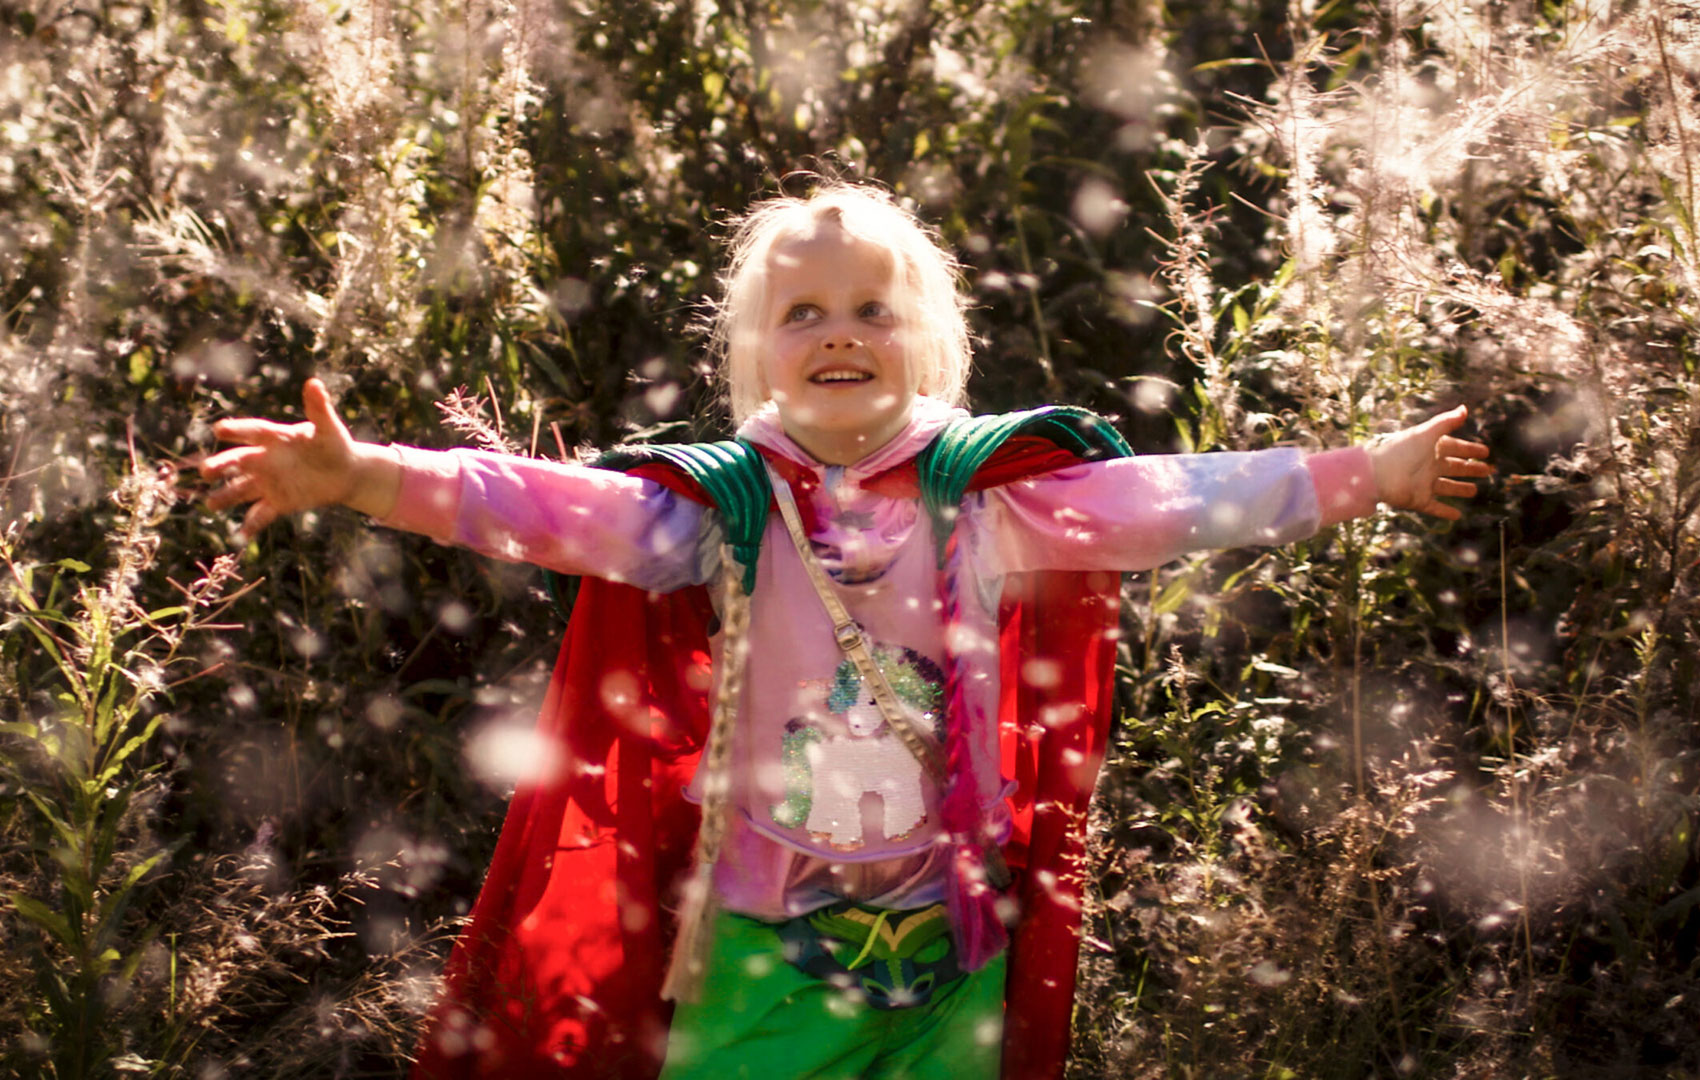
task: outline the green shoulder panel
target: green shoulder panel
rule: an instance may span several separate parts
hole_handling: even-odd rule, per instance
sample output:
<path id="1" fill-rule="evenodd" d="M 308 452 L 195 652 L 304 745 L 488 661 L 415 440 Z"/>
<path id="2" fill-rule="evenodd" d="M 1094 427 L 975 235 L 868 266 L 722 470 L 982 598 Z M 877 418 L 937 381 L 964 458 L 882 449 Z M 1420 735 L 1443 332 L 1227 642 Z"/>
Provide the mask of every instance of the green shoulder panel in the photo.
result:
<path id="1" fill-rule="evenodd" d="M 750 443 L 741 440 L 694 444 L 647 444 L 620 448 L 603 453 L 593 466 L 624 472 L 651 463 L 669 464 L 700 485 L 721 515 L 733 555 L 744 568 L 743 586 L 747 595 L 754 591 L 757 561 L 771 497 L 770 481 L 760 455 Z M 553 604 L 563 617 L 569 617 L 577 592 L 578 578 L 545 570 L 545 584 Z"/>
<path id="2" fill-rule="evenodd" d="M 771 500 L 771 486 L 760 453 L 746 440 L 691 444 L 654 444 L 611 450 L 596 461 L 595 466 L 623 471 L 657 462 L 670 464 L 701 486 L 723 518 L 733 555 L 744 568 L 743 585 L 747 594 L 754 590 L 757 560 Z"/>
<path id="3" fill-rule="evenodd" d="M 932 520 L 940 565 L 959 507 L 977 470 L 1013 435 L 1041 436 L 1086 460 L 1132 456 L 1132 449 L 1108 421 L 1083 407 L 1049 406 L 1019 412 L 968 417 L 951 422 L 917 458 L 922 503 Z"/>

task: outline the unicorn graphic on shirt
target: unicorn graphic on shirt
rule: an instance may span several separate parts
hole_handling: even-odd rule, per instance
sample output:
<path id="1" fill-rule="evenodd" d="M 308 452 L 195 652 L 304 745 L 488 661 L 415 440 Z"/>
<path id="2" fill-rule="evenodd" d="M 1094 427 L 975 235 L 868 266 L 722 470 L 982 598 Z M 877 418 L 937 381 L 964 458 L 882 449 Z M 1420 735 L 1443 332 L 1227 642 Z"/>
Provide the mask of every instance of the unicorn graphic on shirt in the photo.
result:
<path id="1" fill-rule="evenodd" d="M 817 691 L 824 697 L 824 714 L 839 723 L 817 722 L 806 717 L 793 718 L 787 725 L 781 749 L 787 796 L 769 809 L 774 822 L 788 828 L 805 827 L 814 841 L 848 853 L 866 846 L 860 804 L 867 793 L 879 795 L 883 808 L 883 831 L 886 841 L 902 840 L 926 821 L 922 766 L 888 724 L 852 661 L 844 659 L 830 680 L 823 680 Z M 912 649 L 876 648 L 873 653 L 912 725 L 942 741 L 943 672 L 929 659 Z"/>

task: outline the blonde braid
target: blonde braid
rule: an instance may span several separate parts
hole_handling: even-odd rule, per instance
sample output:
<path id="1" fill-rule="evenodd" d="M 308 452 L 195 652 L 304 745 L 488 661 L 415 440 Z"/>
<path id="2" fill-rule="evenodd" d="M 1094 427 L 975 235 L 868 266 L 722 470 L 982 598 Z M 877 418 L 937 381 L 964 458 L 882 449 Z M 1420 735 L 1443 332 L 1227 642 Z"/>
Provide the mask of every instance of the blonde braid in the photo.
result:
<path id="1" fill-rule="evenodd" d="M 730 802 L 731 775 L 728 763 L 747 659 L 750 598 L 742 588 L 743 570 L 725 544 L 720 554 L 723 580 L 721 674 L 707 742 L 703 757 L 702 814 L 694 852 L 694 865 L 683 891 L 675 946 L 662 991 L 663 998 L 676 1001 L 695 1001 L 699 997 L 713 936 L 712 924 L 719 911 L 712 882 L 725 831 Z"/>

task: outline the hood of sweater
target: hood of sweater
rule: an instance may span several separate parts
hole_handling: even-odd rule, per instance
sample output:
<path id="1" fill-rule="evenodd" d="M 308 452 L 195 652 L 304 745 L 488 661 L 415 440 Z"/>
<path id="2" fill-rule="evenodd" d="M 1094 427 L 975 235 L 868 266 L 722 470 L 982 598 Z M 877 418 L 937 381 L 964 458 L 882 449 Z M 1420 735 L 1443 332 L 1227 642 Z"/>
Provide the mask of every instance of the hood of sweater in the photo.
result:
<path id="1" fill-rule="evenodd" d="M 785 433 L 776 408 L 770 403 L 739 427 L 738 436 L 775 453 L 798 470 L 791 478 L 805 528 L 815 546 L 816 553 L 829 575 L 845 585 L 871 581 L 881 576 L 915 529 L 921 512 L 915 499 L 894 498 L 866 489 L 863 482 L 914 457 L 954 418 L 967 413 L 926 396 L 916 396 L 909 424 L 886 444 L 853 465 L 827 465 L 818 461 Z"/>

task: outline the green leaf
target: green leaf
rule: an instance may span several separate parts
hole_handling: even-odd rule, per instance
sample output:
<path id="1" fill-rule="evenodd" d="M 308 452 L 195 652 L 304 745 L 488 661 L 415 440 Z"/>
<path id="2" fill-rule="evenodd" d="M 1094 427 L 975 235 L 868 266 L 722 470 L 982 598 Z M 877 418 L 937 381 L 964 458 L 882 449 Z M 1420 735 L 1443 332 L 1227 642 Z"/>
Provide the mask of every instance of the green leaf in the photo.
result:
<path id="1" fill-rule="evenodd" d="M 1264 67 L 1268 65 L 1263 59 L 1248 57 L 1233 57 L 1201 63 L 1193 66 L 1190 70 L 1195 73 L 1238 67 Z"/>
<path id="2" fill-rule="evenodd" d="M 73 558 L 63 558 L 56 561 L 54 565 L 64 570 L 70 571 L 74 573 L 88 573 L 91 569 L 90 565 Z"/>
<path id="3" fill-rule="evenodd" d="M 1686 922 L 1688 915 L 1700 901 L 1700 887 L 1695 887 L 1664 903 L 1654 913 L 1654 923 L 1660 925 L 1674 923 L 1679 926 Z"/>
<path id="4" fill-rule="evenodd" d="M 97 747 L 103 746 L 114 734 L 113 719 L 116 709 L 118 692 L 123 679 L 116 677 L 110 677 L 104 694 L 97 708 L 95 720 L 95 742 Z"/>
<path id="5" fill-rule="evenodd" d="M 104 867 L 109 864 L 116 844 L 117 833 L 134 792 L 134 786 L 126 785 L 102 809 L 103 819 L 96 835 L 93 861 L 96 866 Z"/>
<path id="6" fill-rule="evenodd" d="M 69 682 L 77 707 L 82 708 L 84 704 L 81 692 L 83 681 L 79 670 L 66 662 L 55 640 L 37 622 L 35 618 L 24 618 L 22 623 L 36 638 L 38 642 L 53 660 Z"/>
<path id="7" fill-rule="evenodd" d="M 1661 175 L 1658 181 L 1666 200 L 1675 212 L 1691 240 L 1695 237 L 1695 226 L 1692 214 L 1693 208 L 1688 206 L 1679 193 L 1673 178 Z"/>
<path id="8" fill-rule="evenodd" d="M 35 806 L 39 812 L 59 836 L 62 842 L 68 847 L 74 849 L 79 846 L 80 837 L 65 821 L 58 811 L 33 791 L 26 789 L 24 794 Z"/>
<path id="9" fill-rule="evenodd" d="M 107 766 L 97 778 L 97 784 L 103 787 L 119 774 L 122 762 L 151 739 L 165 719 L 164 714 L 158 714 L 151 719 L 141 732 L 128 739 L 108 760 Z"/>
<path id="10" fill-rule="evenodd" d="M 115 940 L 121 924 L 122 916 L 134 894 L 140 879 L 184 844 L 188 838 L 184 838 L 165 850 L 159 852 L 131 868 L 124 880 L 103 899 L 94 935 L 94 947 L 99 948 L 108 947 Z"/>
<path id="11" fill-rule="evenodd" d="M 1175 417 L 1173 421 L 1184 453 L 1194 453 L 1198 448 L 1190 425 L 1183 418 Z"/>
<path id="12" fill-rule="evenodd" d="M 120 970 L 121 976 L 127 981 L 133 979 L 138 968 L 145 957 L 147 948 L 157 937 L 159 925 L 155 924 L 148 927 L 141 935 L 139 940 L 125 959 Z"/>
<path id="13" fill-rule="evenodd" d="M 186 614 L 191 609 L 180 605 L 163 608 L 147 613 L 145 617 L 148 621 L 156 621 L 160 619 Z"/>
<path id="14" fill-rule="evenodd" d="M 1229 575 L 1222 583 L 1218 591 L 1222 594 L 1226 594 L 1230 592 L 1246 577 L 1253 574 L 1261 569 L 1267 560 L 1267 554 L 1260 554 L 1253 562 Z"/>
<path id="15" fill-rule="evenodd" d="M 31 897 L 18 893 L 7 893 L 6 898 L 22 916 L 39 926 L 68 948 L 75 946 L 75 939 L 70 926 L 64 916 Z"/>
<path id="16" fill-rule="evenodd" d="M 1152 607 L 1154 615 L 1160 616 L 1172 613 L 1179 609 L 1193 591 L 1195 573 L 1189 572 L 1172 581 L 1165 587 Z"/>
<path id="17" fill-rule="evenodd" d="M 134 385 L 140 385 L 147 380 L 152 371 L 152 350 L 144 346 L 135 350 L 128 359 L 128 371 L 129 381 Z"/>

